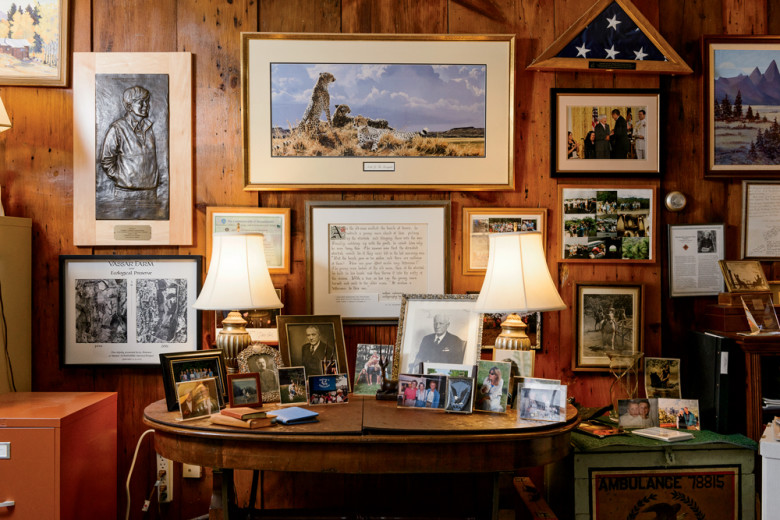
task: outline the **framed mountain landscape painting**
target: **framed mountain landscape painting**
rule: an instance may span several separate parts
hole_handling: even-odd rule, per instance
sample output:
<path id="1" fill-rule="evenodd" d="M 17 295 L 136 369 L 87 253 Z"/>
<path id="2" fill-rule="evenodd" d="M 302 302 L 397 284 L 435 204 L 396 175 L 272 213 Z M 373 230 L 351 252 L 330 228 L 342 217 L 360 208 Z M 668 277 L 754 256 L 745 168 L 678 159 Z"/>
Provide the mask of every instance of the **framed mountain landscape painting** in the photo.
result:
<path id="1" fill-rule="evenodd" d="M 355 189 L 482 190 L 512 189 L 514 184 L 513 157 L 514 35 L 444 35 L 292 34 L 242 33 L 242 88 L 245 188 L 251 190 Z"/>
<path id="2" fill-rule="evenodd" d="M 739 178 L 774 177 L 780 175 L 780 72 L 780 38 L 760 36 L 714 36 L 703 38 L 705 111 L 705 135 L 707 158 L 705 166 L 705 177 L 735 177 Z"/>
<path id="3" fill-rule="evenodd" d="M 68 26 L 68 0 L 0 0 L 0 85 L 55 86 L 62 86 L 66 84 L 68 64 L 67 58 Z"/>

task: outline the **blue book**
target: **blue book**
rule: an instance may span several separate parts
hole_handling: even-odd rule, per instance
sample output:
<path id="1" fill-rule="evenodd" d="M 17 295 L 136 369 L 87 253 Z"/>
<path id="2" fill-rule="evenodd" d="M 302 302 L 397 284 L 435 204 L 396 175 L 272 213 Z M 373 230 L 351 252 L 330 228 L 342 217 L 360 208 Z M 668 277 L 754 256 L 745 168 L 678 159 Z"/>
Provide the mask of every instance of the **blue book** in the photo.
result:
<path id="1" fill-rule="evenodd" d="M 288 425 L 316 422 L 318 421 L 318 413 L 296 406 L 295 406 L 273 411 L 269 411 L 266 416 L 274 418 L 277 423 Z"/>

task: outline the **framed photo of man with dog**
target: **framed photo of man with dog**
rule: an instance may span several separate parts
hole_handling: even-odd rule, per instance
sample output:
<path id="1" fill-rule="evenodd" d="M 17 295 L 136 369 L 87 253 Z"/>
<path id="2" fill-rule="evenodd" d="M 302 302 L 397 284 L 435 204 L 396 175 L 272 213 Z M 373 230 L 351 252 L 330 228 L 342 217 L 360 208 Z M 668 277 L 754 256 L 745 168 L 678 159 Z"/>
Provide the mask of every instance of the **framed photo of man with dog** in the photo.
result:
<path id="1" fill-rule="evenodd" d="M 242 98 L 245 188 L 251 190 L 354 189 L 409 190 L 498 190 L 514 188 L 514 35 L 444 35 L 294 34 L 242 33 Z"/>

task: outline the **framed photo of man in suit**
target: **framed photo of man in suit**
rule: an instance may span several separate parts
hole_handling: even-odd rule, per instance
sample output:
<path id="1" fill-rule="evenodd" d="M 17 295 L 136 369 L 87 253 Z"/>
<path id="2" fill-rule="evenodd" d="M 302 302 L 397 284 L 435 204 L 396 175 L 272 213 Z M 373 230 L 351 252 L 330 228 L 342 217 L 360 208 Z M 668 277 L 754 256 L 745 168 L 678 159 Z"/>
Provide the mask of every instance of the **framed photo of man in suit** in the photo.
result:
<path id="1" fill-rule="evenodd" d="M 334 362 L 338 368 L 338 373 L 348 373 L 348 367 L 341 317 L 337 315 L 281 316 L 277 317 L 277 326 L 279 333 L 279 349 L 285 366 L 301 366 L 305 369 L 306 377 L 325 374 L 325 367 Z"/>
<path id="2" fill-rule="evenodd" d="M 393 375 L 395 379 L 399 373 L 422 373 L 422 363 L 442 363 L 475 365 L 481 349 L 482 316 L 472 311 L 478 295 L 403 295 L 394 359 Z"/>

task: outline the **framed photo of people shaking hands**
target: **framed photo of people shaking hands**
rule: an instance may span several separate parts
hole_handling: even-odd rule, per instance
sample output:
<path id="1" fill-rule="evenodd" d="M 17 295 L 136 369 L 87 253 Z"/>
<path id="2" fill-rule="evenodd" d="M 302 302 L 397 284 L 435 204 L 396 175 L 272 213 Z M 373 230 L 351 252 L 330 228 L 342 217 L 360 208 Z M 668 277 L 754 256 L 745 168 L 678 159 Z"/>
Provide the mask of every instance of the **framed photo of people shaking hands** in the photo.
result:
<path id="1" fill-rule="evenodd" d="M 557 89 L 551 90 L 551 114 L 552 148 L 551 175 L 575 177 L 610 176 L 635 176 L 658 177 L 661 173 L 661 108 L 662 100 L 659 89 Z"/>

